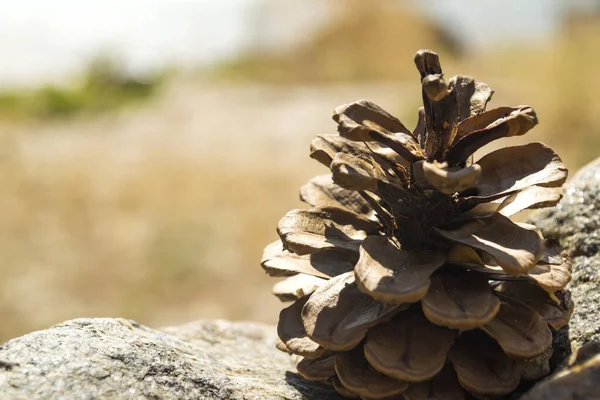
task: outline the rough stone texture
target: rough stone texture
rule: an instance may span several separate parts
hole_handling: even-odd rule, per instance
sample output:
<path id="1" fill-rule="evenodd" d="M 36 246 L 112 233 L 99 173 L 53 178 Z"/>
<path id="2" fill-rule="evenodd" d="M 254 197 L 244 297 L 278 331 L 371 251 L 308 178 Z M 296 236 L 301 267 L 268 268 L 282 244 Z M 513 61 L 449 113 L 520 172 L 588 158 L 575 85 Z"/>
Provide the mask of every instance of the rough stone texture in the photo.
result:
<path id="1" fill-rule="evenodd" d="M 236 323 L 221 321 L 201 321 L 178 327 L 154 330 L 124 319 L 77 319 L 9 341 L 0 347 L 0 399 L 33 399 L 66 398 L 89 399 L 246 399 L 340 399 L 329 386 L 304 381 L 295 372 L 293 358 L 275 349 L 275 327 L 252 323 Z"/>
<path id="2" fill-rule="evenodd" d="M 581 169 L 565 188 L 563 198 L 556 208 L 545 210 L 533 216 L 530 220 L 541 228 L 545 237 L 553 237 L 559 239 L 561 243 L 571 254 L 573 266 L 573 278 L 569 286 L 575 305 L 575 310 L 570 322 L 569 335 L 572 351 L 591 341 L 600 341 L 600 198 L 600 158 Z"/>
<path id="3" fill-rule="evenodd" d="M 542 229 L 545 237 L 556 237 L 571 254 L 573 266 L 573 278 L 569 286 L 575 306 L 569 326 L 561 330 L 555 338 L 555 363 L 564 365 L 558 372 L 534 386 L 521 400 L 587 400 L 600 399 L 600 330 L 600 164 L 600 158 L 582 169 L 565 188 L 563 200 L 556 208 L 542 211 L 532 216 L 530 220 Z M 577 356 L 571 359 L 569 363 L 564 360 L 572 352 Z"/>

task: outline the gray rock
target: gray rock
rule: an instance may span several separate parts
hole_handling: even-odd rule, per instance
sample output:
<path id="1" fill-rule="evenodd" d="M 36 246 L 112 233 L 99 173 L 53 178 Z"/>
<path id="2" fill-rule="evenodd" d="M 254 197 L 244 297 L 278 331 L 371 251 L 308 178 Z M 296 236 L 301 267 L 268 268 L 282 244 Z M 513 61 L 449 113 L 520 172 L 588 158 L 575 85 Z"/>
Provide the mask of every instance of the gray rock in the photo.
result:
<path id="1" fill-rule="evenodd" d="M 237 323 L 221 321 L 201 321 L 178 327 L 155 330 L 124 319 L 77 319 L 9 341 L 0 347 L 0 399 L 52 399 L 56 398 L 101 399 L 340 399 L 333 389 L 325 385 L 307 382 L 296 374 L 293 359 L 275 348 L 275 327 L 255 323 Z"/>
<path id="2" fill-rule="evenodd" d="M 538 213 L 529 219 L 543 230 L 544 237 L 556 237 L 572 256 L 573 278 L 569 286 L 575 306 L 575 310 L 571 319 L 568 334 L 570 341 L 571 349 L 575 351 L 584 344 L 593 341 L 600 341 L 600 262 L 600 158 L 581 169 L 565 188 L 563 198 L 557 207 Z"/>
<path id="3" fill-rule="evenodd" d="M 562 365 L 556 373 L 534 387 L 521 400 L 587 400 L 600 399 L 600 239 L 600 158 L 582 169 L 565 188 L 563 200 L 556 208 L 542 211 L 532 216 L 530 220 L 542 229 L 544 236 L 558 239 L 572 257 L 573 278 L 569 286 L 575 306 L 569 326 L 561 330 L 555 337 L 555 364 Z M 576 354 L 575 360 L 566 361 L 571 353 Z"/>

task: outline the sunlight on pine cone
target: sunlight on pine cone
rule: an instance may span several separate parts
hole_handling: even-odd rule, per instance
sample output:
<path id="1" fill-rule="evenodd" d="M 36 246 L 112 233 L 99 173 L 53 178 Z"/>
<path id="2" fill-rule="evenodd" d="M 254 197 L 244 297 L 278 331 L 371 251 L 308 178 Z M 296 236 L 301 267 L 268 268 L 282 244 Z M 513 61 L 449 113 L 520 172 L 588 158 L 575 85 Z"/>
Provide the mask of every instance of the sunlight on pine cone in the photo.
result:
<path id="1" fill-rule="evenodd" d="M 294 303 L 280 311 L 277 348 L 298 356 L 297 370 L 307 380 L 329 382 L 342 396 L 375 399 L 402 397 L 406 399 L 464 399 L 469 393 L 477 397 L 500 396 L 513 392 L 522 381 L 538 380 L 549 373 L 553 331 L 567 324 L 574 306 L 565 288 L 571 277 L 570 259 L 555 241 L 544 239 L 536 226 L 510 221 L 512 216 L 524 210 L 557 205 L 568 172 L 557 154 L 542 142 L 502 148 L 474 161 L 473 153 L 496 139 L 523 135 L 539 123 L 534 109 L 528 106 L 486 108 L 494 93 L 489 86 L 464 75 L 445 79 L 436 53 L 420 49 L 414 60 L 421 77 L 423 104 L 416 127 L 411 130 L 374 103 L 362 100 L 335 108 L 333 117 L 339 133 L 319 136 L 312 141 L 310 156 L 330 169 L 330 173 L 316 177 L 301 188 L 300 198 L 312 208 L 288 211 L 276 227 L 281 239 L 266 247 L 261 265 L 270 276 L 286 278 L 272 288 L 276 297 Z"/>

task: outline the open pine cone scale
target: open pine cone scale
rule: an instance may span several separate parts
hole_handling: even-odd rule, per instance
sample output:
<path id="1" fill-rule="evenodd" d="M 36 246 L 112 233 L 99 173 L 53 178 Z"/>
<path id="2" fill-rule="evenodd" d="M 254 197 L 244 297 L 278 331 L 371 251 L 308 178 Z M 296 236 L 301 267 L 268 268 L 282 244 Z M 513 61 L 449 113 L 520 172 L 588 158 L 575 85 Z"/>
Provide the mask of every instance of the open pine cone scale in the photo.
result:
<path id="1" fill-rule="evenodd" d="M 573 307 L 565 287 L 571 276 L 570 260 L 555 241 L 544 239 L 536 226 L 510 221 L 510 217 L 522 210 L 556 205 L 560 198 L 560 189 L 568 173 L 555 151 L 540 143 L 506 147 L 490 153 L 474 163 L 470 161 L 474 152 L 495 139 L 524 134 L 539 122 L 531 106 L 503 107 L 485 111 L 493 92 L 487 85 L 459 75 L 445 82 L 436 53 L 421 49 L 414 59 L 421 76 L 424 107 L 419 112 L 419 122 L 413 132 L 377 105 L 363 100 L 336 108 L 333 119 L 338 123 L 338 134 L 317 136 L 312 143 L 310 156 L 330 168 L 331 174 L 315 177 L 300 190 L 302 200 L 312 208 L 291 211 L 280 220 L 277 230 L 281 239 L 266 247 L 261 265 L 269 275 L 287 278 L 275 285 L 274 293 L 284 301 L 295 301 L 280 313 L 278 349 L 301 356 L 297 371 L 307 379 L 330 382 L 342 396 L 370 399 L 404 398 L 410 400 L 500 396 L 512 393 L 522 380 L 536 380 L 548 373 L 553 331 L 567 324 Z"/>

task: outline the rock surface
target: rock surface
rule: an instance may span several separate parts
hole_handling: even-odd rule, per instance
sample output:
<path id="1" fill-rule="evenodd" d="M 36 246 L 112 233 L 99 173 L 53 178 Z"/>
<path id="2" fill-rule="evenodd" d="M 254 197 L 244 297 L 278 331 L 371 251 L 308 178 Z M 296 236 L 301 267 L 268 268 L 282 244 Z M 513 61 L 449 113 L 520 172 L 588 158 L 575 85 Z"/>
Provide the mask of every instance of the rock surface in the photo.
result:
<path id="1" fill-rule="evenodd" d="M 90 399 L 321 399 L 340 399 L 331 387 L 304 381 L 296 372 L 292 358 L 275 349 L 275 327 L 253 323 L 236 323 L 221 321 L 201 321 L 178 327 L 155 330 L 124 319 L 77 319 L 9 341 L 0 348 L 0 399 L 34 399 L 65 398 Z"/>
<path id="2" fill-rule="evenodd" d="M 569 252 L 572 258 L 573 278 L 569 286 L 575 306 L 569 326 L 559 332 L 554 344 L 559 363 L 572 352 L 576 355 L 575 359 L 552 376 L 534 386 L 521 400 L 587 400 L 600 399 L 600 330 L 600 168 L 600 158 L 582 169 L 565 188 L 563 198 L 557 208 L 541 211 L 529 219 L 543 230 L 544 237 L 556 237 Z"/>
<path id="3" fill-rule="evenodd" d="M 545 238 L 552 237 L 559 239 L 564 248 L 568 250 L 572 258 L 573 276 L 569 288 L 576 306 L 570 322 L 569 335 L 572 351 L 591 341 L 600 341 L 600 188 L 600 157 L 579 171 L 565 188 L 563 198 L 557 207 L 539 212 L 531 218 L 531 221 L 541 228 Z"/>

